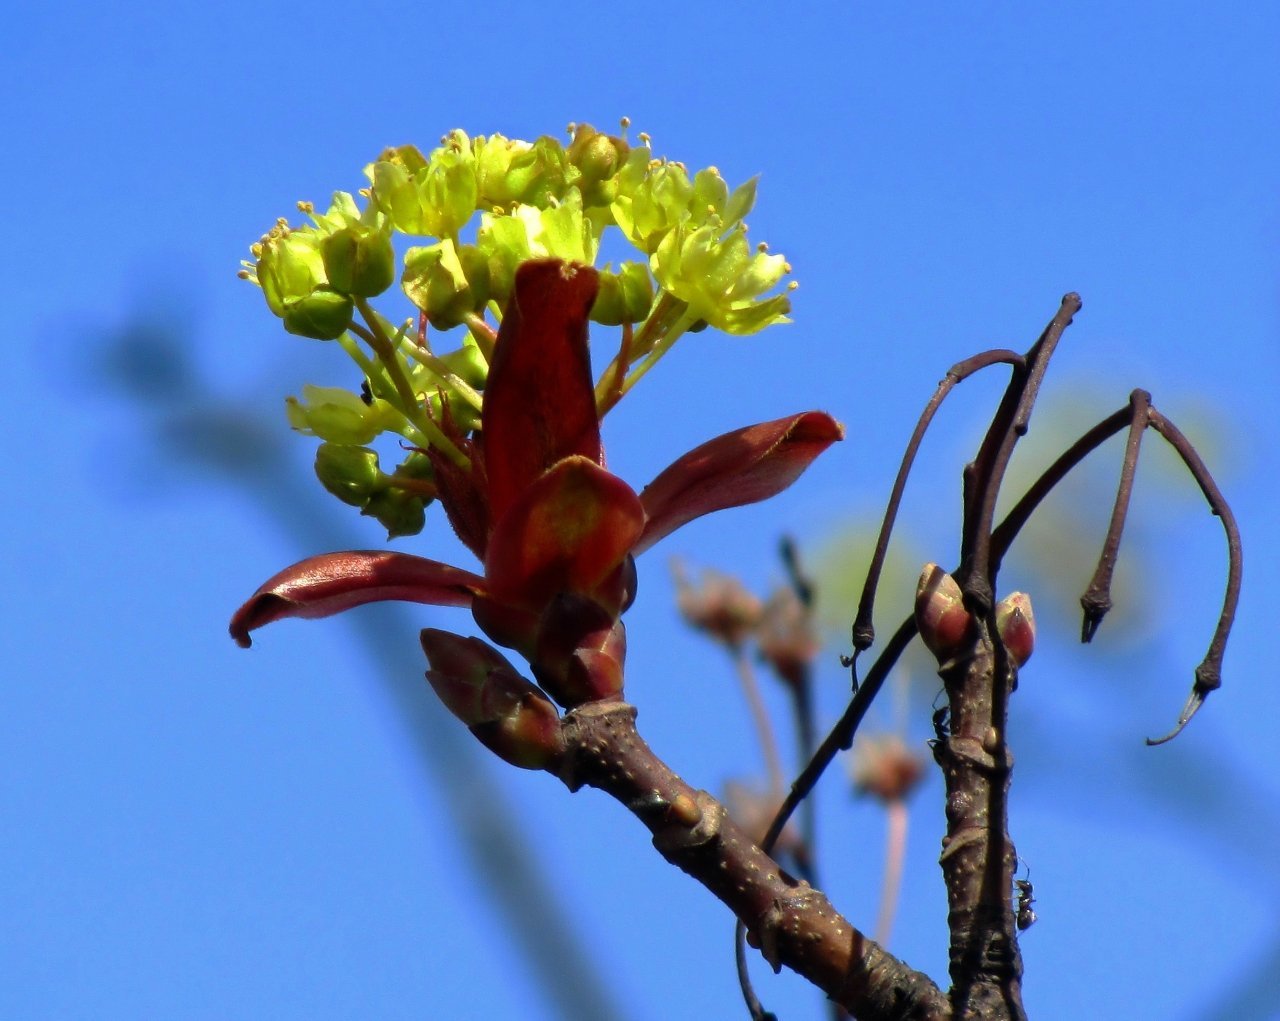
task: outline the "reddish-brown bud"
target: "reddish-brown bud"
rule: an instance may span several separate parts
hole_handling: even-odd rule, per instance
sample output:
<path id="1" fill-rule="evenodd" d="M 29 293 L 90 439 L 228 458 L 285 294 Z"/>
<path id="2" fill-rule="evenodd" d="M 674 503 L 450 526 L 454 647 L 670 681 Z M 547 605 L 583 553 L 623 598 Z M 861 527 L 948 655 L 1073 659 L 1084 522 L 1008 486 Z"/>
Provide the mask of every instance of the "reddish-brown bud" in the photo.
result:
<path id="1" fill-rule="evenodd" d="M 623 687 L 623 670 L 626 648 L 625 627 L 615 615 L 588 597 L 570 593 L 563 593 L 552 600 L 540 619 L 534 655 L 531 659 L 537 680 L 555 700 L 568 709 L 590 702 L 620 697 Z"/>
<path id="2" fill-rule="evenodd" d="M 903 800 L 921 780 L 924 770 L 924 762 L 922 757 L 908 749 L 902 738 L 895 734 L 885 734 L 877 737 L 860 737 L 855 745 L 852 773 L 854 787 L 858 793 L 871 795 L 885 802 Z"/>
<path id="3" fill-rule="evenodd" d="M 935 563 L 925 564 L 918 583 L 915 604 L 915 617 L 921 640 L 941 663 L 960 653 L 972 639 L 972 618 L 963 603 L 963 595 L 956 581 Z"/>
<path id="4" fill-rule="evenodd" d="M 1031 657 L 1035 642 L 1035 624 L 1030 597 L 1026 593 L 1014 592 L 999 602 L 995 609 L 997 629 L 1011 660 L 1020 668 Z"/>
<path id="5" fill-rule="evenodd" d="M 760 600 L 746 589 L 737 578 L 711 569 L 704 570 L 697 584 L 690 583 L 680 563 L 676 563 L 673 567 L 677 588 L 677 608 L 688 623 L 731 648 L 737 648 L 756 627 L 762 617 L 763 607 Z"/>
<path id="6" fill-rule="evenodd" d="M 779 586 L 765 603 L 756 632 L 756 640 L 761 656 L 783 681 L 797 687 L 804 681 L 811 663 L 819 651 L 820 645 L 813 629 L 811 615 L 791 586 Z"/>
<path id="7" fill-rule="evenodd" d="M 552 702 L 530 682 L 521 676 L 499 652 L 481 640 L 428 628 L 421 632 L 421 642 L 430 666 L 425 676 L 446 707 L 467 726 L 480 741 L 507 762 L 523 768 L 542 769 L 556 764 L 563 750 L 559 716 Z"/>

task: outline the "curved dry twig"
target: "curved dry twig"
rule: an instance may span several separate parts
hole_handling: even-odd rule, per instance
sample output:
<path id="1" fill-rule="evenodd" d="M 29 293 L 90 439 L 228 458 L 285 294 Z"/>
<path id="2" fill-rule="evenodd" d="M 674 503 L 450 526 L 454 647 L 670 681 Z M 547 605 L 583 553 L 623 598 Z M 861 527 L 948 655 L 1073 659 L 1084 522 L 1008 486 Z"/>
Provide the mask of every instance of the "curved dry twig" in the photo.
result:
<path id="1" fill-rule="evenodd" d="M 941 404 L 954 387 L 975 373 L 994 364 L 1010 364 L 1017 373 L 1026 365 L 1023 356 L 1009 349 L 993 349 L 973 356 L 955 364 L 947 372 L 921 414 L 905 450 L 887 505 L 862 592 L 852 631 L 855 657 L 873 644 L 875 635 L 873 621 L 874 603 L 891 533 L 901 502 L 907 479 L 924 436 Z"/>

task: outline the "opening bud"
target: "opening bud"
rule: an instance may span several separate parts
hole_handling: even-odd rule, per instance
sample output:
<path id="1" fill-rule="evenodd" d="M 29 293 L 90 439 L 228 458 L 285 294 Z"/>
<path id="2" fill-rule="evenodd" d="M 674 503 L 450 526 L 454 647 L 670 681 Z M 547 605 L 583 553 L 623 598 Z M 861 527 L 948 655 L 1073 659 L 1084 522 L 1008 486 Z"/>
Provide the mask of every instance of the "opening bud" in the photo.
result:
<path id="1" fill-rule="evenodd" d="M 1035 624 L 1030 597 L 1026 593 L 1016 592 L 1006 597 L 997 604 L 995 611 L 998 632 L 1011 660 L 1020 668 L 1032 656 L 1035 642 Z"/>
<path id="2" fill-rule="evenodd" d="M 499 652 L 481 640 L 432 629 L 421 631 L 421 642 L 428 661 L 427 679 L 448 710 L 461 720 L 484 745 L 510 764 L 529 769 L 547 769 L 557 762 L 563 749 L 559 715 L 551 701 L 530 682 L 523 678 Z"/>
<path id="3" fill-rule="evenodd" d="M 935 563 L 925 564 L 918 583 L 915 604 L 915 617 L 921 640 L 941 663 L 952 658 L 963 650 L 971 640 L 972 618 L 964 605 L 961 589 L 954 579 Z"/>

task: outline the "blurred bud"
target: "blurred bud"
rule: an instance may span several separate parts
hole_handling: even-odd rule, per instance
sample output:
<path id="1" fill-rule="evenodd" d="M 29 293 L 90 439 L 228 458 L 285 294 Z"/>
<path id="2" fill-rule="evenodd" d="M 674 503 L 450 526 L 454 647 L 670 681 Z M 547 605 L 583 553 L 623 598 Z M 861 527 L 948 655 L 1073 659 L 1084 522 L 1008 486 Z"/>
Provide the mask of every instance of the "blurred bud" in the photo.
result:
<path id="1" fill-rule="evenodd" d="M 895 734 L 885 734 L 875 737 L 859 737 L 854 748 L 852 772 L 852 780 L 857 793 L 873 796 L 884 802 L 901 801 L 914 789 L 923 777 L 924 767 L 923 757 L 909 750 L 902 738 Z"/>
<path id="2" fill-rule="evenodd" d="M 377 408 L 366 402 L 358 395 L 339 388 L 313 386 L 308 384 L 303 387 L 301 400 L 293 397 L 286 398 L 286 412 L 290 425 L 297 430 L 333 443 L 358 446 L 369 443 L 382 432 L 381 416 Z"/>
<path id="3" fill-rule="evenodd" d="M 819 642 L 813 630 L 811 616 L 791 586 L 779 586 L 765 603 L 755 634 L 756 641 L 761 657 L 783 681 L 793 686 L 802 684 L 820 647 Z"/>
<path id="4" fill-rule="evenodd" d="M 971 616 L 964 606 L 962 592 L 954 579 L 936 564 L 930 563 L 925 566 L 918 582 L 915 604 L 915 617 L 920 636 L 926 646 L 940 662 L 945 662 L 963 650 L 971 640 Z"/>
<path id="5" fill-rule="evenodd" d="M 471 334 L 464 337 L 462 346 L 455 351 L 442 355 L 441 360 L 468 385 L 478 389 L 483 389 L 488 373 L 488 363 Z"/>
<path id="6" fill-rule="evenodd" d="M 523 768 L 538 769 L 550 768 L 559 760 L 563 747 L 558 711 L 546 696 L 516 671 L 504 657 L 484 641 L 434 629 L 421 631 L 421 643 L 430 665 L 426 677 L 445 707 L 471 729 L 478 739 L 507 762 Z"/>
<path id="7" fill-rule="evenodd" d="M 1036 629 L 1030 597 L 1023 592 L 1014 592 L 999 602 L 995 609 L 997 629 L 1011 660 L 1019 667 L 1025 664 L 1034 651 Z"/>
<path id="8" fill-rule="evenodd" d="M 646 319 L 654 301 L 653 281 L 647 265 L 643 263 L 625 262 L 616 273 L 607 267 L 599 273 L 599 290 L 590 314 L 591 321 L 608 326 L 617 326 L 626 323 L 640 323 Z"/>
<path id="9" fill-rule="evenodd" d="M 452 240 L 447 239 L 434 245 L 411 248 L 406 252 L 402 284 L 405 293 L 414 304 L 426 314 L 432 327 L 443 331 L 460 324 L 466 316 L 479 310 L 489 298 L 489 266 L 486 257 L 471 245 L 455 246 Z"/>
<path id="10" fill-rule="evenodd" d="M 762 842 L 783 802 L 782 796 L 763 793 L 747 783 L 731 780 L 724 784 L 723 799 L 726 810 L 735 823 L 758 845 Z M 795 857 L 806 858 L 806 851 L 801 837 L 793 822 L 787 822 L 770 852 L 774 856 L 789 854 Z"/>
<path id="11" fill-rule="evenodd" d="M 384 227 L 354 222 L 324 238 L 321 248 L 324 265 L 331 287 L 344 294 L 366 298 L 375 296 L 388 289 L 395 280 L 395 259 L 388 222 Z"/>
<path id="12" fill-rule="evenodd" d="M 317 448 L 314 467 L 317 477 L 325 488 L 343 502 L 353 506 L 363 508 L 372 496 L 381 488 L 383 475 L 379 467 L 378 454 L 367 447 L 325 442 Z"/>
<path id="13" fill-rule="evenodd" d="M 675 562 L 673 567 L 677 588 L 677 608 L 690 625 L 733 649 L 737 649 L 759 624 L 763 611 L 761 601 L 747 590 L 737 578 L 711 569 L 704 570 L 697 586 L 689 581 L 680 562 Z"/>

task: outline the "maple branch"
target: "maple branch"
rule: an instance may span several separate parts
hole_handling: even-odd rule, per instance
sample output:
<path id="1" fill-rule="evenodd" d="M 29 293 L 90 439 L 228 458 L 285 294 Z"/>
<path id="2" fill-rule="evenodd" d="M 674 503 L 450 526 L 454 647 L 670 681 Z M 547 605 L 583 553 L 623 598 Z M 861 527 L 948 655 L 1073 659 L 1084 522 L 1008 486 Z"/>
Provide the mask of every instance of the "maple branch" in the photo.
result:
<path id="1" fill-rule="evenodd" d="M 550 768 L 572 792 L 589 785 L 603 791 L 624 805 L 652 832 L 654 845 L 665 859 L 705 886 L 746 925 L 752 941 L 776 971 L 785 965 L 813 983 L 857 1017 L 877 1021 L 941 1021 L 950 1015 L 945 996 L 928 977 L 906 966 L 840 916 L 821 892 L 787 874 L 729 818 L 723 806 L 707 792 L 693 789 L 656 756 L 635 729 L 636 708 L 621 702 L 596 702 L 567 712 L 561 725 L 565 749 L 556 765 Z"/>

